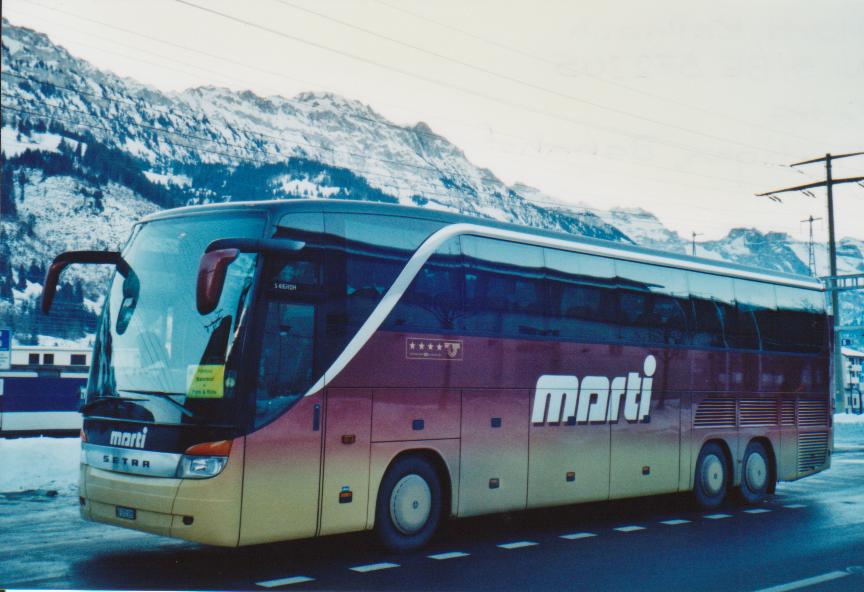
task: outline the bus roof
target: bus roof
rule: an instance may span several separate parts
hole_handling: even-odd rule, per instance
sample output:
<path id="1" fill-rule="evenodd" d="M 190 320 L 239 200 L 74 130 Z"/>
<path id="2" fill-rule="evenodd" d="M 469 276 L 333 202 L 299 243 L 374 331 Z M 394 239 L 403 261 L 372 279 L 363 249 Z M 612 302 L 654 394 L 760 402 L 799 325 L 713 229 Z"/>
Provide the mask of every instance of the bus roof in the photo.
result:
<path id="1" fill-rule="evenodd" d="M 818 278 L 712 259 L 647 248 L 629 244 L 525 226 L 455 213 L 418 207 L 354 200 L 297 199 L 233 202 L 184 207 L 160 211 L 144 218 L 142 222 L 189 215 L 223 212 L 264 211 L 276 225 L 281 217 L 289 213 L 317 212 L 368 214 L 414 218 L 440 222 L 444 224 L 470 224 L 574 243 L 590 249 L 595 248 L 606 252 L 615 251 L 619 257 L 626 259 L 646 259 L 663 260 L 654 264 L 751 278 L 758 274 L 765 281 L 818 290 L 824 289 Z M 615 257 L 616 253 L 607 256 Z"/>

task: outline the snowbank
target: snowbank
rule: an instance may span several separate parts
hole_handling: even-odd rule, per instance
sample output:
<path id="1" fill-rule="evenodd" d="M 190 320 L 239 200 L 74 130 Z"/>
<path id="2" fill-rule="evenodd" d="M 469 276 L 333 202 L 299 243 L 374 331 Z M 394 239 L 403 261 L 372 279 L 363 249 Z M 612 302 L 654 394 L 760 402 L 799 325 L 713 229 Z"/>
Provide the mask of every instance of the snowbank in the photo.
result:
<path id="1" fill-rule="evenodd" d="M 56 491 L 61 494 L 74 494 L 77 489 L 80 453 L 80 438 L 52 438 L 36 437 L 32 438 L 0 439 L 0 493 L 17 492 L 31 490 Z"/>
<path id="2" fill-rule="evenodd" d="M 834 423 L 839 425 L 846 424 L 846 425 L 851 424 L 864 425 L 864 414 L 841 413 L 834 415 Z"/>

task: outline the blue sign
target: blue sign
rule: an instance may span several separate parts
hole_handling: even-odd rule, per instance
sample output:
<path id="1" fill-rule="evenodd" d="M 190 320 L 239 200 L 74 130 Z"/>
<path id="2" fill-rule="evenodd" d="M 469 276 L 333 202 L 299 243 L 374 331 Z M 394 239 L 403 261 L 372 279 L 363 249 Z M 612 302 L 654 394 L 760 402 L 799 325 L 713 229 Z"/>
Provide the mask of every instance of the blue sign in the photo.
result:
<path id="1" fill-rule="evenodd" d="M 11 350 L 12 332 L 8 329 L 0 329 L 0 369 L 7 370 L 11 368 Z"/>

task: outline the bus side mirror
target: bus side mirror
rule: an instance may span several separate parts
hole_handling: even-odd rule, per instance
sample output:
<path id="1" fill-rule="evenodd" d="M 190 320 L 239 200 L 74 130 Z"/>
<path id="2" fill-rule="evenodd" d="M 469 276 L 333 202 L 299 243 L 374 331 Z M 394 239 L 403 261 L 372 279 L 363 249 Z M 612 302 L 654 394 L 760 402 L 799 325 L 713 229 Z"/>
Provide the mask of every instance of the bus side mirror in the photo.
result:
<path id="1" fill-rule="evenodd" d="M 55 295 L 60 274 L 69 264 L 103 264 L 114 265 L 122 275 L 126 276 L 129 272 L 129 266 L 122 258 L 119 252 L 99 251 L 67 251 L 55 257 L 46 274 L 41 299 L 41 309 L 44 314 L 48 315 Z"/>
<path id="2" fill-rule="evenodd" d="M 203 315 L 211 313 L 216 307 L 221 297 L 228 266 L 239 256 L 239 249 L 219 249 L 204 253 L 201 259 L 198 270 L 196 292 L 196 304 L 199 313 Z"/>
<path id="3" fill-rule="evenodd" d="M 264 239 L 227 238 L 215 240 L 208 245 L 200 261 L 197 278 L 196 293 L 196 305 L 199 313 L 203 315 L 213 312 L 220 300 L 228 267 L 241 253 L 265 253 L 299 251 L 306 245 L 302 242 L 285 239 Z"/>

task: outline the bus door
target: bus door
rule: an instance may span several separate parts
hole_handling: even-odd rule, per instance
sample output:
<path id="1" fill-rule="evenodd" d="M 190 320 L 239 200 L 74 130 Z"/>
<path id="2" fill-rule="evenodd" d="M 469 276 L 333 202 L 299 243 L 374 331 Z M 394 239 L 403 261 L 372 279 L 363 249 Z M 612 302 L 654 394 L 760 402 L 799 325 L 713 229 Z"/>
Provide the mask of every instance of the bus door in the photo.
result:
<path id="1" fill-rule="evenodd" d="M 249 370 L 256 374 L 254 413 L 255 430 L 246 438 L 241 530 L 241 545 L 314 536 L 318 530 L 322 437 L 324 430 L 324 392 L 304 396 L 320 374 L 315 355 L 318 309 L 321 298 L 321 262 L 305 252 L 302 256 L 282 256 L 266 262 L 257 313 L 258 353 L 251 358 Z"/>

